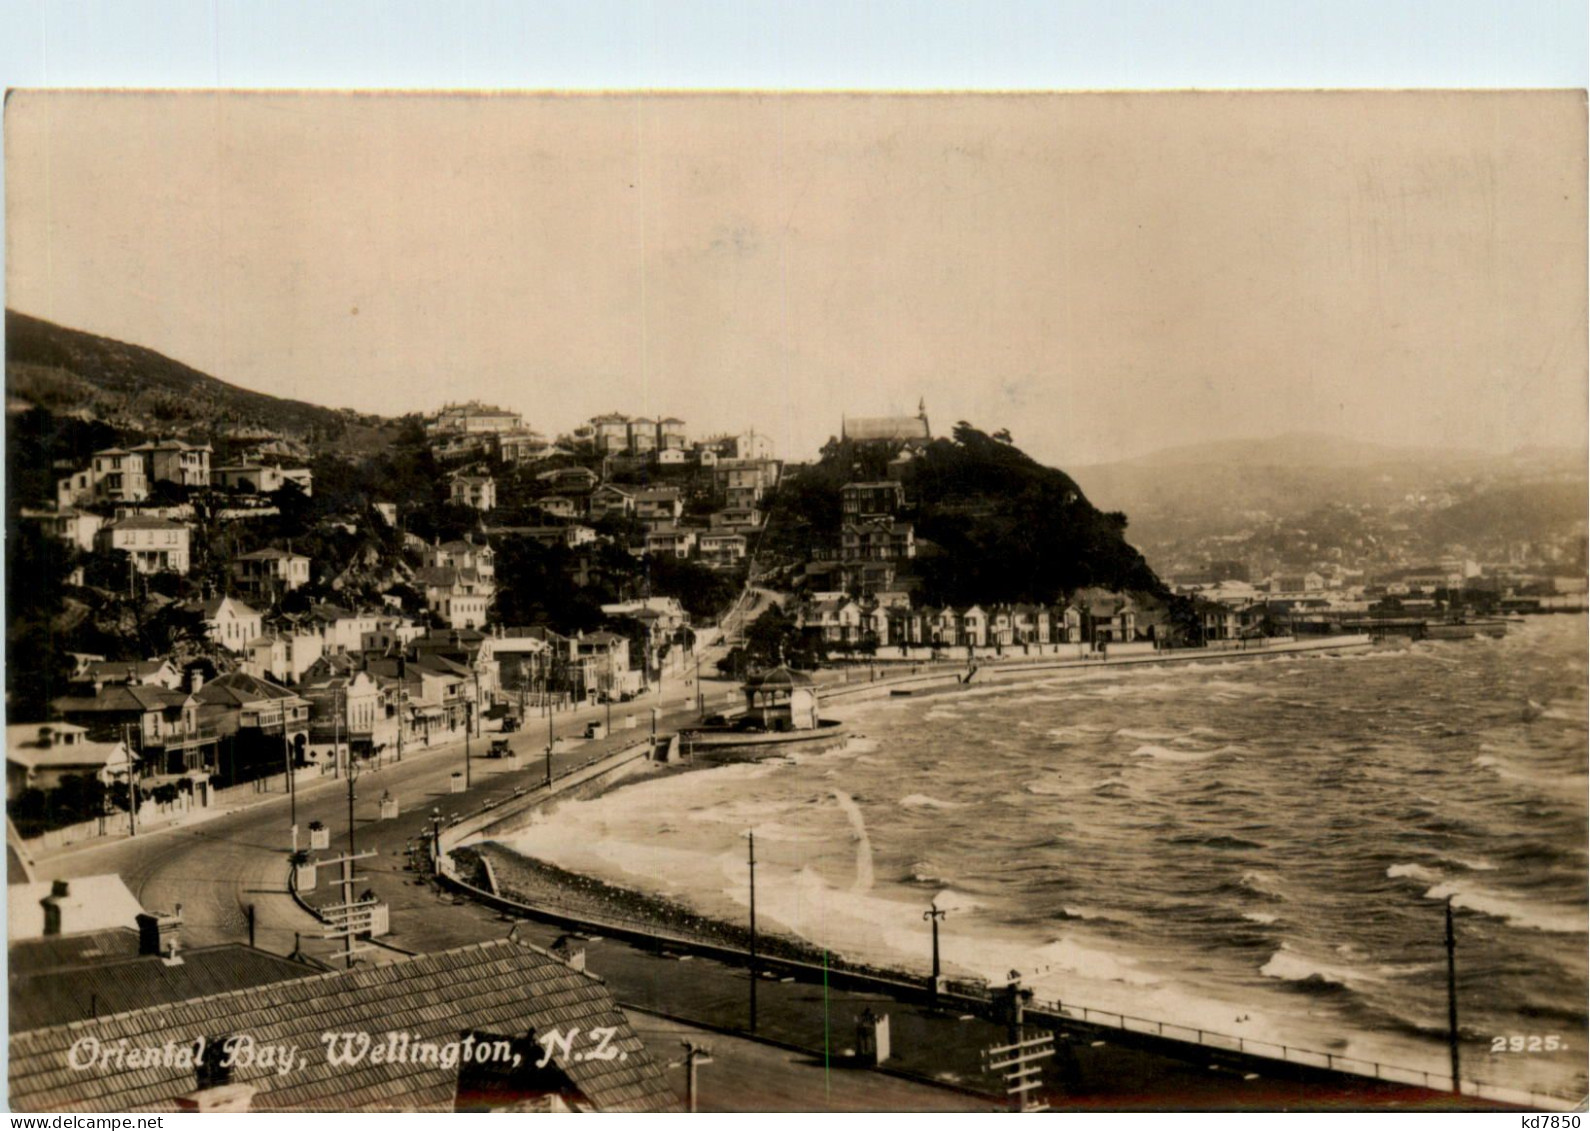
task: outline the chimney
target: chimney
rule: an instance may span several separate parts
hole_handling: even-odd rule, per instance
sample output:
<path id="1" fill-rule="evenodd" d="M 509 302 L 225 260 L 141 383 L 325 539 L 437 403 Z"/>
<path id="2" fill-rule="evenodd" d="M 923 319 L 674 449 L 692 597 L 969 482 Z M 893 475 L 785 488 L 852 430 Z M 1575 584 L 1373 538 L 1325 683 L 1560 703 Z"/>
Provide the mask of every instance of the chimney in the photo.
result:
<path id="1" fill-rule="evenodd" d="M 205 682 L 205 678 L 201 669 L 197 668 L 191 668 L 188 673 L 188 691 L 195 694 L 201 690 Z"/>
<path id="2" fill-rule="evenodd" d="M 182 925 L 181 908 L 179 903 L 174 912 L 143 912 L 136 917 L 140 938 L 139 954 L 143 956 L 160 956 L 173 966 L 181 961 L 177 956 L 180 940 L 180 929 Z"/>
<path id="3" fill-rule="evenodd" d="M 71 897 L 68 880 L 57 879 L 53 881 L 51 893 L 41 901 L 44 913 L 44 934 L 48 937 L 63 934 L 63 922 L 62 905 Z"/>
<path id="4" fill-rule="evenodd" d="M 582 946 L 578 947 L 574 945 L 574 941 L 571 935 L 563 935 L 558 938 L 550 949 L 551 953 L 576 971 L 584 971 L 586 967 L 586 949 Z"/>
<path id="5" fill-rule="evenodd" d="M 250 1085 L 233 1082 L 229 1047 L 235 1035 L 223 1033 L 205 1037 L 198 1063 L 194 1066 L 196 1087 L 194 1091 L 174 1098 L 178 1109 L 183 1112 L 228 1113 L 251 1111 L 252 1098 L 258 1089 Z"/>

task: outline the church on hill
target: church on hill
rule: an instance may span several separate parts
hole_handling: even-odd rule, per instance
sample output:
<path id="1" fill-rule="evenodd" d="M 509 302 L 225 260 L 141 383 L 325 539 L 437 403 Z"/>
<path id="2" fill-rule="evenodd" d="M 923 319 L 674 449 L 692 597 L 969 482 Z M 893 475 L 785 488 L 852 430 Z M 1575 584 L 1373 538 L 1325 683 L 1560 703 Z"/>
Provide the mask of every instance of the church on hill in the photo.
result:
<path id="1" fill-rule="evenodd" d="M 925 406 L 925 400 L 921 400 L 917 416 L 899 416 L 842 418 L 841 440 L 856 442 L 884 442 L 901 444 L 925 443 L 932 438 Z"/>

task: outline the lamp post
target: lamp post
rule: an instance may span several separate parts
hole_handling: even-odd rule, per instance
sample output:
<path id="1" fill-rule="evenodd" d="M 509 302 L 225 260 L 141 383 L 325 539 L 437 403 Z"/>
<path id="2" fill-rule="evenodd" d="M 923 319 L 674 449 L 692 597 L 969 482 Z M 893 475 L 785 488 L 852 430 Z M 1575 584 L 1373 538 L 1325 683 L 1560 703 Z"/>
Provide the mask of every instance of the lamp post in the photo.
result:
<path id="1" fill-rule="evenodd" d="M 293 850 L 297 851 L 296 790 L 290 739 L 288 733 L 288 729 L 284 721 L 283 732 L 283 739 L 284 757 L 288 789 L 290 797 L 290 822 L 293 838 Z"/>
<path id="2" fill-rule="evenodd" d="M 443 818 L 438 807 L 433 807 L 432 813 L 429 819 L 432 827 L 432 859 L 433 871 L 439 867 L 440 853 L 440 830 Z"/>
<path id="3" fill-rule="evenodd" d="M 749 999 L 750 1031 L 754 1033 L 757 1029 L 757 984 L 758 980 L 756 938 L 756 921 L 754 831 L 748 831 L 749 903 L 749 949 L 750 995 Z"/>
<path id="4" fill-rule="evenodd" d="M 1448 1037 L 1453 1093 L 1461 1094 L 1458 1016 L 1456 990 L 1455 941 L 1452 902 L 1452 896 L 1447 896 L 1445 906 L 1445 945 L 1447 953 L 1448 1011 Z"/>
<path id="5" fill-rule="evenodd" d="M 933 906 L 923 913 L 923 918 L 931 922 L 932 934 L 932 996 L 935 1006 L 938 999 L 940 975 L 941 971 L 939 941 L 939 923 L 948 913 L 944 910 Z"/>

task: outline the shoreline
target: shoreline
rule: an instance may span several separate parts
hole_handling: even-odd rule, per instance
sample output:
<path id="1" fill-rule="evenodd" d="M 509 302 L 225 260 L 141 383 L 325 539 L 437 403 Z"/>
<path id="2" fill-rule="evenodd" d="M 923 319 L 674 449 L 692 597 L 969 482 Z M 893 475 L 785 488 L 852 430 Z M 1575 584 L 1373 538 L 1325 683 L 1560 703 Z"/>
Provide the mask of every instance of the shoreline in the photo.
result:
<path id="1" fill-rule="evenodd" d="M 479 860 L 489 859 L 499 895 L 527 905 L 570 917 L 604 921 L 636 931 L 667 931 L 702 944 L 749 949 L 749 927 L 700 910 L 684 900 L 649 892 L 563 867 L 516 850 L 495 838 L 452 850 L 470 883 L 488 891 L 494 888 Z M 1322 656 L 1346 649 L 1363 650 L 1374 645 L 1348 642 L 1334 649 L 1309 642 L 1306 646 L 1261 650 L 1219 650 L 1206 655 L 1148 656 L 1082 664 L 1077 661 L 988 663 L 978 669 L 988 682 L 960 682 L 951 671 L 915 677 L 936 682 L 912 690 L 912 697 L 936 697 L 995 688 L 1020 687 L 1023 676 L 1035 682 L 1073 674 L 1087 679 L 1115 669 L 1156 665 L 1184 666 L 1198 661 L 1220 663 L 1269 660 L 1279 656 Z M 758 927 L 758 956 L 834 967 L 884 977 L 924 981 L 928 973 L 857 961 L 796 934 Z M 875 683 L 851 684 L 852 698 L 824 705 L 841 719 L 868 702 L 886 698 L 892 683 L 882 680 Z M 655 773 L 609 782 L 580 800 L 588 801 L 662 775 Z M 705 760 L 674 764 L 662 772 L 676 774 L 721 768 L 725 763 Z M 959 980 L 970 984 L 983 981 L 980 975 L 961 970 Z M 498 830 L 498 836 L 511 837 L 516 830 Z"/>
<path id="2" fill-rule="evenodd" d="M 679 933 L 681 943 L 687 938 L 738 951 L 742 957 L 739 962 L 743 972 L 747 931 L 744 927 L 744 904 L 727 908 L 727 922 L 714 916 L 724 915 L 725 907 L 715 897 L 716 887 L 710 879 L 700 886 L 686 885 L 678 887 L 671 897 L 651 894 L 621 885 L 634 882 L 644 886 L 649 880 L 643 863 L 638 876 L 616 875 L 612 884 L 594 877 L 610 874 L 597 863 L 581 864 L 578 856 L 569 862 L 574 866 L 588 868 L 590 873 L 583 875 L 570 869 L 537 861 L 527 855 L 520 858 L 531 879 L 516 883 L 505 875 L 500 876 L 505 895 L 518 894 L 531 905 L 546 903 L 561 905 L 547 908 L 552 915 L 561 909 L 577 917 L 582 914 L 598 919 L 608 918 L 628 920 L 638 930 L 650 925 L 654 930 Z M 933 688 L 921 688 L 919 692 L 933 699 L 949 696 L 954 703 L 953 692 L 975 690 L 983 694 L 1006 694 L 1011 688 L 1040 683 L 1069 686 L 1113 678 L 1102 666 L 1035 669 L 1024 665 L 1024 670 L 1000 672 L 1005 678 L 999 681 L 990 679 L 988 692 L 982 692 L 980 677 L 976 686 L 941 680 Z M 759 948 L 765 957 L 789 955 L 790 960 L 817 963 L 824 951 L 821 947 L 802 938 L 779 936 L 783 945 L 775 947 L 773 933 L 758 931 L 766 942 Z M 1276 652 L 1199 656 L 1205 671 L 1234 670 L 1228 662 L 1244 659 L 1272 659 Z M 859 947 L 858 957 L 865 955 L 883 966 L 892 966 L 899 960 L 892 954 L 875 955 L 871 947 L 852 941 L 852 947 Z M 888 690 L 880 690 L 875 697 L 852 696 L 839 701 L 848 716 L 851 704 L 887 701 Z M 676 783 L 667 793 L 671 798 L 689 798 L 696 785 Z M 918 986 L 925 984 L 928 969 L 924 960 L 920 968 L 903 975 Z M 664 773 L 688 772 L 700 768 L 719 768 L 699 763 L 669 767 Z M 603 934 L 599 923 L 586 928 L 572 924 L 566 928 L 576 933 Z M 700 898 L 715 913 L 702 913 L 690 906 L 690 900 Z M 667 957 L 677 958 L 678 954 L 669 955 L 667 951 L 689 948 L 670 947 L 666 939 L 657 939 L 657 945 Z M 828 962 L 836 968 L 850 964 L 836 961 L 830 953 Z M 623 783 L 616 782 L 600 791 L 601 795 Z M 495 846 L 492 851 L 514 852 L 504 846 Z M 1327 654 L 1317 650 L 1301 654 L 1317 656 Z M 864 970 L 870 967 L 859 961 L 854 968 Z M 851 685 L 855 690 L 874 689 L 863 685 Z M 560 855 L 553 846 L 546 850 L 553 856 Z M 994 673 L 991 665 L 983 670 L 991 677 Z M 650 774 L 637 780 L 647 780 L 660 775 Z M 1394 654 L 1401 649 L 1391 648 L 1382 651 Z M 1072 677 L 1067 670 L 1085 672 Z M 1404 1057 L 1403 1063 L 1421 1063 Z M 777 966 L 776 961 L 769 961 L 768 966 Z M 743 899 L 743 889 L 736 900 Z M 903 961 L 911 962 L 908 954 Z M 1121 1006 L 1129 1012 L 1131 1006 Z M 1223 678 L 1241 678 L 1228 675 Z"/>
<path id="3" fill-rule="evenodd" d="M 605 919 L 638 929 L 669 929 L 703 943 L 749 948 L 749 928 L 697 909 L 685 901 L 604 880 L 514 850 L 495 837 L 453 850 L 454 859 L 467 860 L 467 881 L 490 892 L 493 887 L 478 860 L 483 856 L 490 858 L 499 894 L 522 904 L 566 913 L 573 918 Z M 1038 682 L 1071 673 L 1089 677 L 1119 668 L 1211 662 L 1224 663 L 1275 659 L 1279 655 L 1327 655 L 1348 649 L 1367 649 L 1372 643 L 1346 643 L 1331 647 L 1310 642 L 1304 646 L 1251 651 L 1224 648 L 1206 655 L 1146 655 L 1107 662 L 1079 663 L 1069 659 L 1052 662 L 987 663 L 977 669 L 988 681 L 960 682 L 950 670 L 913 677 L 936 681 L 913 691 L 912 698 L 980 692 L 990 686 L 1017 687 L 1023 675 Z M 757 929 L 758 954 L 774 957 L 774 950 L 786 958 L 890 977 L 926 978 L 924 973 L 855 961 L 799 935 Z M 869 690 L 883 699 L 896 683 L 882 681 L 851 685 L 852 699 L 823 706 L 842 719 L 875 698 L 862 696 Z M 654 781 L 661 775 L 651 774 L 604 784 L 582 800 L 594 800 L 642 781 Z M 722 762 L 694 761 L 669 766 L 664 773 L 685 773 L 722 768 Z M 496 830 L 501 837 L 512 837 L 516 829 Z M 978 981 L 980 976 L 962 972 L 965 981 Z M 503 856 L 507 869 L 507 879 L 497 865 Z M 536 813 L 540 805 L 525 809 L 526 814 Z"/>

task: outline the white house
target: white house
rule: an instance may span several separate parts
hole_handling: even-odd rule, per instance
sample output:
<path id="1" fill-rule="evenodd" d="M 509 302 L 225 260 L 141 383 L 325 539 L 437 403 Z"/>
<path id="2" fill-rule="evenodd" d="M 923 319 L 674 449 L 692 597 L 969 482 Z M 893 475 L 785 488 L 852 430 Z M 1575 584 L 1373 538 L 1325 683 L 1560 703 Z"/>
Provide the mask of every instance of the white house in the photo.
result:
<path id="1" fill-rule="evenodd" d="M 190 532 L 186 525 L 159 518 L 129 516 L 106 524 L 95 534 L 95 545 L 99 550 L 126 552 L 132 557 L 134 568 L 145 574 L 167 571 L 185 574 L 189 570 Z"/>

